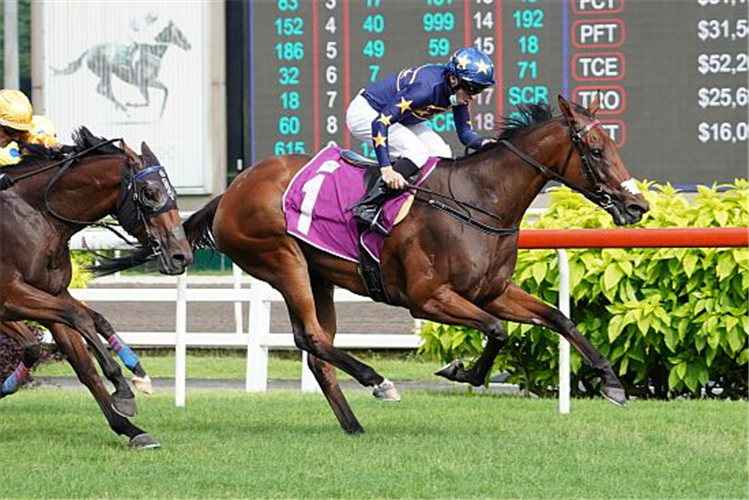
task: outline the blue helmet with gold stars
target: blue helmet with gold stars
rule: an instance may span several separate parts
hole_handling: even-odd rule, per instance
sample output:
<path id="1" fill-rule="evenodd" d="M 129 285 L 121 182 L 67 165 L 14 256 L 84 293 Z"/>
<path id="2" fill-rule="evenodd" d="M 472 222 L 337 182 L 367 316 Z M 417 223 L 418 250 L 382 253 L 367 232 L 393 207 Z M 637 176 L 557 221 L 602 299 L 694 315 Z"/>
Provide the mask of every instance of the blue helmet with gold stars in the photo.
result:
<path id="1" fill-rule="evenodd" d="M 482 51 L 474 47 L 466 47 L 457 50 L 452 56 L 446 65 L 449 71 L 459 79 L 459 88 L 463 88 L 471 94 L 477 94 L 488 87 L 495 84 L 494 75 L 494 66 L 490 58 Z"/>

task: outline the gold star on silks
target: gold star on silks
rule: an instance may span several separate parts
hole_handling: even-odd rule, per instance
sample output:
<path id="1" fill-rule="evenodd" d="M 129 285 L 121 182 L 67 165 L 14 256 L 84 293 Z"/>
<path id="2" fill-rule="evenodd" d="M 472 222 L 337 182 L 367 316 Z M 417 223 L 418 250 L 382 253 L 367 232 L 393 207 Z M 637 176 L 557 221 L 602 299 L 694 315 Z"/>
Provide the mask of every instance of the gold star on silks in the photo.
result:
<path id="1" fill-rule="evenodd" d="M 383 136 L 380 131 L 377 135 L 378 136 L 374 136 L 373 139 L 376 148 L 378 147 L 385 146 L 386 140 L 387 142 L 387 137 Z"/>
<path id="2" fill-rule="evenodd" d="M 479 61 L 476 65 L 478 69 L 478 72 L 486 74 L 488 73 L 488 70 L 491 66 L 487 64 L 482 61 Z"/>
<path id="3" fill-rule="evenodd" d="M 471 62 L 469 58 L 466 56 L 462 56 L 458 58 L 457 68 L 465 69 L 470 62 Z"/>
<path id="4" fill-rule="evenodd" d="M 385 115 L 382 112 L 377 122 L 381 123 L 386 126 L 390 126 L 391 125 L 390 121 L 392 117 L 392 115 Z"/>
<path id="5" fill-rule="evenodd" d="M 469 120 L 466 122 L 469 128 L 472 129 L 473 129 L 473 126 L 471 121 Z"/>
<path id="6" fill-rule="evenodd" d="M 407 111 L 411 109 L 410 106 L 413 101 L 411 100 L 407 100 L 403 97 L 401 97 L 401 102 L 395 106 L 401 109 L 401 113 L 405 113 Z"/>

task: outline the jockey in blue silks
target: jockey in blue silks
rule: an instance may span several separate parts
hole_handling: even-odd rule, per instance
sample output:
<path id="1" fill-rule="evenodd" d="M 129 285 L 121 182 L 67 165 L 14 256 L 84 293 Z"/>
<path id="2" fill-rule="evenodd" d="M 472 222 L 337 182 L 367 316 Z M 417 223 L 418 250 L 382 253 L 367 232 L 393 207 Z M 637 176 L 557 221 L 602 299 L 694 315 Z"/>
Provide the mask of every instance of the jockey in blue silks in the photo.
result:
<path id="1" fill-rule="evenodd" d="M 378 228 L 377 220 L 382 202 L 406 186 L 406 178 L 413 177 L 431 156 L 452 158 L 451 147 L 425 123 L 434 116 L 452 109 L 458 137 L 463 145 L 476 149 L 493 140 L 482 137 L 471 129 L 469 105 L 475 96 L 495 83 L 493 63 L 487 55 L 472 46 L 457 50 L 446 64 L 430 64 L 404 69 L 370 85 L 359 93 L 349 106 L 347 113 L 347 127 L 356 138 L 373 143 L 382 176 L 353 208 L 353 215 L 363 228 Z M 398 159 L 391 165 L 391 155 Z"/>

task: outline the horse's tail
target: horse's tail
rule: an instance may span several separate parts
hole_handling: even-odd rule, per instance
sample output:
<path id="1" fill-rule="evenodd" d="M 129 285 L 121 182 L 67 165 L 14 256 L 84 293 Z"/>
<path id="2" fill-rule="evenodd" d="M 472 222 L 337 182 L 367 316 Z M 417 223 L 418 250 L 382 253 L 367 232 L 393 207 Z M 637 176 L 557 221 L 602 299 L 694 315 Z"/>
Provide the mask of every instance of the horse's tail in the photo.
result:
<path id="1" fill-rule="evenodd" d="M 208 249 L 214 251 L 219 251 L 212 233 L 212 227 L 217 208 L 224 194 L 222 194 L 212 200 L 201 209 L 190 216 L 183 224 L 188 240 L 194 250 L 201 249 Z"/>
<path id="2" fill-rule="evenodd" d="M 50 66 L 50 68 L 53 72 L 53 76 L 62 75 L 68 75 L 73 73 L 79 69 L 85 56 L 88 54 L 88 49 L 81 54 L 78 59 L 72 62 L 64 69 L 57 69 Z"/>

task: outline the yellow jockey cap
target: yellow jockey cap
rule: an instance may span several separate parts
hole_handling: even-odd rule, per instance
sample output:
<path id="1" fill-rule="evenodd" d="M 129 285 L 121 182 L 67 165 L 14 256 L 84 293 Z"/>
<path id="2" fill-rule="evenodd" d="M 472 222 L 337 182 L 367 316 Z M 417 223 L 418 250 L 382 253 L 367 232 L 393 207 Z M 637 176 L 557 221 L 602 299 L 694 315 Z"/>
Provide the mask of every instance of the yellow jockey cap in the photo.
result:
<path id="1" fill-rule="evenodd" d="M 0 90 L 0 125 L 17 130 L 28 131 L 31 127 L 33 112 L 31 104 L 26 95 L 17 90 L 9 89 Z"/>

